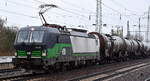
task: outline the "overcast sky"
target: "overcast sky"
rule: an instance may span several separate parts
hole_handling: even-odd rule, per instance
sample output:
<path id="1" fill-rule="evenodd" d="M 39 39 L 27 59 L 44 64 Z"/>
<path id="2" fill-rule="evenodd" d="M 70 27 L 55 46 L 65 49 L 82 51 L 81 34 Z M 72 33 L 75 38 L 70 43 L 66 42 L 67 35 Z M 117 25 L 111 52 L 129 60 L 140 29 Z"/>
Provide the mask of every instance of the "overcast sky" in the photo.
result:
<path id="1" fill-rule="evenodd" d="M 46 3 L 58 5 L 57 6 L 62 9 L 58 9 L 56 8 L 54 9 L 50 9 L 46 14 L 45 12 L 45 16 L 48 22 L 52 24 L 53 23 L 64 25 L 66 25 L 69 27 L 76 27 L 79 25 L 83 25 L 83 26 L 91 31 L 93 31 L 95 28 L 91 25 L 95 23 L 96 7 L 96 0 L 1 0 L 0 3 L 0 16 L 5 19 L 6 17 L 7 19 L 8 25 L 16 25 L 20 27 L 23 27 L 29 25 L 41 25 L 41 22 L 38 14 L 39 10 L 38 6 L 41 4 Z M 138 19 L 139 17 L 143 18 L 141 20 L 142 27 L 143 26 L 145 26 L 147 21 L 144 17 L 147 17 L 148 6 L 150 5 L 150 0 L 102 0 L 103 6 L 102 4 L 103 10 L 103 24 L 107 24 L 107 26 L 105 27 L 103 27 L 103 33 L 110 33 L 112 26 L 115 30 L 115 26 L 118 25 L 122 25 L 126 35 L 126 23 L 128 19 L 130 22 L 131 30 L 138 30 L 138 28 L 137 27 L 133 27 L 133 25 L 138 25 Z M 143 27 L 142 29 L 143 30 L 147 30 Z"/>

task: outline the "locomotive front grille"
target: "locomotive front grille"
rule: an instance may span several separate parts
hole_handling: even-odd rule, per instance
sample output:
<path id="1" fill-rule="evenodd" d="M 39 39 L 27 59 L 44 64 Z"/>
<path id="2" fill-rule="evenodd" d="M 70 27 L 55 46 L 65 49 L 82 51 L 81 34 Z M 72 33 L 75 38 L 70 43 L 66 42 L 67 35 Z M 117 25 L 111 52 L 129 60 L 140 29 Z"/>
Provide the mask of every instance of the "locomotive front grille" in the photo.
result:
<path id="1" fill-rule="evenodd" d="M 41 51 L 32 51 L 32 56 L 36 57 L 40 57 L 41 55 Z"/>
<path id="2" fill-rule="evenodd" d="M 17 51 L 17 56 L 20 57 L 26 57 L 29 52 L 28 50 L 28 52 L 24 51 L 19 51 L 21 50 Z M 30 54 L 31 52 L 31 57 L 41 57 L 41 53 L 43 52 L 39 51 L 31 51 Z"/>
<path id="3" fill-rule="evenodd" d="M 26 52 L 24 51 L 17 51 L 17 55 L 20 56 L 26 56 Z"/>

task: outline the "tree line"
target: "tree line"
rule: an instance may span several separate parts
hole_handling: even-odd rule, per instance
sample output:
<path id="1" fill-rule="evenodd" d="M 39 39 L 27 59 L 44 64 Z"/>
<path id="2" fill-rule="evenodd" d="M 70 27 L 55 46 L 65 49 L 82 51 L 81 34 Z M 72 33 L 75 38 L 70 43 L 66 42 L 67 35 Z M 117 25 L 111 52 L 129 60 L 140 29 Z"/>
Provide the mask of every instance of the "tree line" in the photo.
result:
<path id="1" fill-rule="evenodd" d="M 5 20 L 1 19 L 0 20 L 0 56 L 10 56 L 14 55 L 14 49 L 13 45 L 15 40 L 16 33 L 17 31 L 12 28 L 16 28 L 13 26 L 5 26 L 6 22 Z"/>

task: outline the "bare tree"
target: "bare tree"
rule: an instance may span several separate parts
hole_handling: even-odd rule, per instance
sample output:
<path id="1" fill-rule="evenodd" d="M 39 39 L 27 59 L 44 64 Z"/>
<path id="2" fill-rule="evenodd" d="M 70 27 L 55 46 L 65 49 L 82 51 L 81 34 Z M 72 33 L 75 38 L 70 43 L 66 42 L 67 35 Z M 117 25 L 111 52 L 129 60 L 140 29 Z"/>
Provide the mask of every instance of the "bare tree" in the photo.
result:
<path id="1" fill-rule="evenodd" d="M 3 56 L 3 54 L 11 55 L 13 55 L 8 53 L 13 53 L 14 50 L 13 45 L 16 33 L 17 32 L 13 30 L 13 25 L 12 27 L 6 26 L 8 27 L 4 26 L 5 22 L 4 20 L 0 19 L 0 56 Z"/>
<path id="2" fill-rule="evenodd" d="M 3 29 L 5 22 L 6 24 L 6 21 L 0 18 L 0 30 L 2 30 L 2 27 Z"/>

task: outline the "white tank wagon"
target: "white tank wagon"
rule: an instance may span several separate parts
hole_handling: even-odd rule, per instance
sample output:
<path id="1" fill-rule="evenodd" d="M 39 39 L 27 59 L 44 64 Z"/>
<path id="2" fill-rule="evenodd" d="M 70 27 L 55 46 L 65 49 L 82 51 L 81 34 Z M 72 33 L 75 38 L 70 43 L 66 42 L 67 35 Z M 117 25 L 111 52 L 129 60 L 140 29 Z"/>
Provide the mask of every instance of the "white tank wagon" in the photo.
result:
<path id="1" fill-rule="evenodd" d="M 118 36 L 112 36 L 113 44 L 112 43 L 113 53 L 112 51 L 113 55 L 113 59 L 120 58 L 116 60 L 127 58 L 126 57 L 128 56 L 127 51 L 127 47 L 125 39 Z"/>
<path id="2" fill-rule="evenodd" d="M 132 45 L 130 40 L 125 39 L 126 47 L 126 51 L 128 51 L 130 53 L 132 50 Z"/>
<path id="3" fill-rule="evenodd" d="M 126 50 L 126 46 L 125 41 L 123 38 L 116 36 L 112 36 L 112 38 L 114 42 L 112 43 L 114 43 L 113 48 L 113 52 L 119 53 L 120 52 Z"/>
<path id="4" fill-rule="evenodd" d="M 132 51 L 132 45 L 130 40 L 125 39 L 124 38 L 126 47 L 125 56 L 129 57 L 127 56 L 131 56 L 130 55 Z"/>

